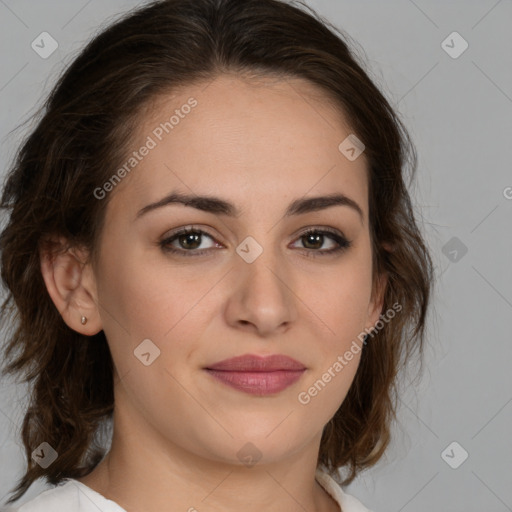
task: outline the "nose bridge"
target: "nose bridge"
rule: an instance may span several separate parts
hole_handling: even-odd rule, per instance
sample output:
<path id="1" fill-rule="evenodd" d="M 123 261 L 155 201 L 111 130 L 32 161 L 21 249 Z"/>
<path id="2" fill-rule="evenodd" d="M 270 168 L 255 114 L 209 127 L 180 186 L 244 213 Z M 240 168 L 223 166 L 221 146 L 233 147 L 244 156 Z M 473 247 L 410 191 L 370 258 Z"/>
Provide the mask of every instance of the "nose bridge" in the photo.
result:
<path id="1" fill-rule="evenodd" d="M 237 258 L 235 262 L 235 285 L 230 297 L 231 322 L 244 323 L 251 322 L 258 330 L 269 332 L 283 324 L 290 322 L 293 318 L 293 295 L 291 291 L 290 275 L 286 268 L 285 260 L 282 256 L 271 232 L 247 236 L 236 248 Z"/>
<path id="2" fill-rule="evenodd" d="M 263 286 L 266 293 L 273 293 L 274 288 L 281 289 L 284 284 L 279 277 L 286 272 L 283 264 L 281 264 L 282 259 L 279 254 L 279 248 L 275 246 L 272 233 L 261 233 L 254 236 L 249 235 L 237 246 L 236 251 L 241 261 L 237 261 L 238 272 L 240 279 L 245 281 L 246 286 L 251 286 L 251 288 Z"/>

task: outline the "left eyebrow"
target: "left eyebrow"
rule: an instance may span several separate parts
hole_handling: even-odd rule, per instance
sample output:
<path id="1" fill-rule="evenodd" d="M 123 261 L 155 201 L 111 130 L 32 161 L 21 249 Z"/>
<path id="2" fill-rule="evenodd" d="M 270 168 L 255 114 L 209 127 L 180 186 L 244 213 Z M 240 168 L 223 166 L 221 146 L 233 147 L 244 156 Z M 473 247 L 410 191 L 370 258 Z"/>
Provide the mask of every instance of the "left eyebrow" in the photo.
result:
<path id="1" fill-rule="evenodd" d="M 238 218 L 242 212 L 233 204 L 216 196 L 204 196 L 190 195 L 174 192 L 154 203 L 149 204 L 138 211 L 136 219 L 149 212 L 162 207 L 172 204 L 180 204 L 211 213 L 223 215 Z M 334 206 L 347 206 L 357 212 L 362 223 L 364 218 L 363 211 L 356 201 L 343 194 L 338 193 L 330 195 L 296 199 L 290 203 L 284 215 L 286 217 L 318 211 Z"/>

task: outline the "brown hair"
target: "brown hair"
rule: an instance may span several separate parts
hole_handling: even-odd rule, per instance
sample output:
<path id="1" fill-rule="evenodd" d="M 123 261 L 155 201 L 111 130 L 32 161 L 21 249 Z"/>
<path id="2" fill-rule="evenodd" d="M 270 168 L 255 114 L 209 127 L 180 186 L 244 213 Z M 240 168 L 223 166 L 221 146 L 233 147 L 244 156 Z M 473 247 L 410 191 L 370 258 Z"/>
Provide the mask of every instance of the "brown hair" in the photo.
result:
<path id="1" fill-rule="evenodd" d="M 114 406 L 112 360 L 103 330 L 90 338 L 68 328 L 51 300 L 41 274 L 39 251 L 50 234 L 62 235 L 73 246 L 85 247 L 95 256 L 108 199 L 94 200 L 93 191 L 107 181 L 126 156 L 138 120 L 153 99 L 191 83 L 210 80 L 222 73 L 248 73 L 305 79 L 318 86 L 344 112 L 353 132 L 365 144 L 369 181 L 369 211 L 374 277 L 386 272 L 388 281 L 384 297 L 383 312 L 398 302 L 402 311 L 373 335 L 362 351 L 360 365 L 346 399 L 323 431 L 318 461 L 336 478 L 336 468 L 347 467 L 348 474 L 341 484 L 349 484 L 361 470 L 378 462 L 390 440 L 390 421 L 396 417 L 397 372 L 417 349 L 422 357 L 427 310 L 432 285 L 433 265 L 419 230 L 403 176 L 409 167 L 411 181 L 416 167 L 416 151 L 398 116 L 358 62 L 339 31 L 304 4 L 294 5 L 277 0 L 165 0 L 153 2 L 127 14 L 96 36 L 66 69 L 44 103 L 42 117 L 19 149 L 5 183 L 0 207 L 11 210 L 10 218 L 0 236 L 2 281 L 9 293 L 1 308 L 2 321 L 15 320 L 5 351 L 7 364 L 3 373 L 22 374 L 25 382 L 34 381 L 21 432 L 28 466 L 7 504 L 19 499 L 39 476 L 56 485 L 64 478 L 79 478 L 91 472 L 106 453 L 96 435 L 112 417 Z M 56 450 L 59 456 L 46 470 L 33 461 L 30 453 L 44 441 Z"/>

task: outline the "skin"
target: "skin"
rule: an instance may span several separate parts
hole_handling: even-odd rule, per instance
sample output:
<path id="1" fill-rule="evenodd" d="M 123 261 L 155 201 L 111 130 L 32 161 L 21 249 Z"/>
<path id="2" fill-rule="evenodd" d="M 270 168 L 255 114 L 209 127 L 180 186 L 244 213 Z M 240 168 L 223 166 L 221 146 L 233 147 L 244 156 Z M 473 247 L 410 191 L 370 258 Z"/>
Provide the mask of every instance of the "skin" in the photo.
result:
<path id="1" fill-rule="evenodd" d="M 344 119 L 314 86 L 299 79 L 248 80 L 223 74 L 210 83 L 192 86 L 157 100 L 134 134 L 133 150 L 137 150 L 156 127 L 193 96 L 199 103 L 119 184 L 110 196 L 97 265 L 85 264 L 87 253 L 76 248 L 51 259 L 43 253 L 41 267 L 48 291 L 68 327 L 90 336 L 104 329 L 114 361 L 115 405 L 112 449 L 92 473 L 79 480 L 131 512 L 173 510 L 226 511 L 336 511 L 340 509 L 315 480 L 316 462 L 323 428 L 343 402 L 357 370 L 360 352 L 305 406 L 296 398 L 324 374 L 365 328 L 372 328 L 381 313 L 384 281 L 373 296 L 366 160 L 364 154 L 350 162 L 337 147 L 351 132 Z M 215 380 L 202 368 L 217 361 L 244 354 L 286 354 L 308 367 L 300 380 L 280 393 L 266 396 L 249 395 Z M 238 219 L 173 203 L 136 218 L 138 210 L 173 191 L 220 196 L 242 210 Z M 192 225 L 208 232 L 213 238 L 203 235 L 199 249 L 209 249 L 207 255 L 185 257 L 164 252 L 158 244 L 175 229 Z M 354 209 L 340 205 L 291 217 L 283 217 L 286 206 L 295 199 L 335 193 L 343 193 L 358 203 L 363 213 L 362 220 Z M 334 255 L 317 254 L 338 245 L 327 235 L 315 245 L 300 235 L 308 227 L 330 227 L 344 234 L 353 245 Z M 159 356 L 147 367 L 133 353 L 143 339 L 150 339 L 161 351 Z M 254 262 L 248 263 L 234 250 L 249 235 L 264 249 Z M 252 467 L 245 466 L 236 453 L 249 441 L 257 448 L 262 458 Z M 187 251 L 176 238 L 171 246 Z M 89 319 L 84 326 L 79 320 L 83 314 Z"/>

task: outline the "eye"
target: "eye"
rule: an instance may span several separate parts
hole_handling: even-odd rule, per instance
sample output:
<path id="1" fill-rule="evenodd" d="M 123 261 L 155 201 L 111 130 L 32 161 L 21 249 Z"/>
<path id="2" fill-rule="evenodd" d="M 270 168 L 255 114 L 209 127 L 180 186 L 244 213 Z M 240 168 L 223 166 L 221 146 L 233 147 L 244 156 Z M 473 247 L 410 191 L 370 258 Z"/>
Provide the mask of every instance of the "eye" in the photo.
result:
<path id="1" fill-rule="evenodd" d="M 186 256 L 196 256 L 201 255 L 209 251 L 213 247 L 220 245 L 216 242 L 208 247 L 204 247 L 200 250 L 197 249 L 202 245 L 204 236 L 215 242 L 215 240 L 211 235 L 200 229 L 191 227 L 181 229 L 170 236 L 159 242 L 159 244 L 163 251 Z M 181 247 L 176 247 L 177 244 Z"/>
<path id="2" fill-rule="evenodd" d="M 313 257 L 320 256 L 326 256 L 336 254 L 346 250 L 351 246 L 352 242 L 348 240 L 339 232 L 328 228 L 312 228 L 301 234 L 298 240 L 304 244 L 307 251 L 306 254 Z M 326 239 L 331 239 L 331 246 L 335 245 L 329 249 L 319 250 L 318 249 L 323 246 Z"/>
<path id="3" fill-rule="evenodd" d="M 200 256 L 209 252 L 213 248 L 224 247 L 216 241 L 213 236 L 201 229 L 192 227 L 187 227 L 179 230 L 162 240 L 158 244 L 164 252 L 176 254 L 180 256 Z M 332 255 L 344 251 L 350 247 L 352 242 L 348 240 L 338 231 L 327 228 L 312 228 L 302 233 L 297 241 L 301 241 L 305 247 L 306 255 L 311 257 Z M 324 244 L 326 240 L 330 240 L 333 247 L 327 249 L 319 250 Z M 205 238 L 212 240 L 209 246 L 202 247 Z"/>

